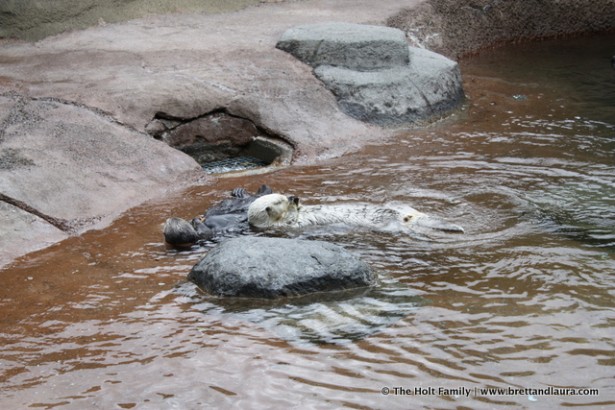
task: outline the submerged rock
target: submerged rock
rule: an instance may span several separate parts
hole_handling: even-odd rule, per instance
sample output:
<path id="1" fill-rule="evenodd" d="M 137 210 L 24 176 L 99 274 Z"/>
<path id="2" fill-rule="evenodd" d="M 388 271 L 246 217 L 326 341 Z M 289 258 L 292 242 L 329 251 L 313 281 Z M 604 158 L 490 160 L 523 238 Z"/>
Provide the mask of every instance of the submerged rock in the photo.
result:
<path id="1" fill-rule="evenodd" d="M 210 251 L 189 273 L 188 279 L 205 291 L 214 295 L 268 298 L 303 295 L 316 292 L 333 291 L 370 286 L 375 281 L 373 272 L 369 266 L 339 246 L 325 242 L 294 239 L 257 237 L 243 237 L 226 240 Z"/>

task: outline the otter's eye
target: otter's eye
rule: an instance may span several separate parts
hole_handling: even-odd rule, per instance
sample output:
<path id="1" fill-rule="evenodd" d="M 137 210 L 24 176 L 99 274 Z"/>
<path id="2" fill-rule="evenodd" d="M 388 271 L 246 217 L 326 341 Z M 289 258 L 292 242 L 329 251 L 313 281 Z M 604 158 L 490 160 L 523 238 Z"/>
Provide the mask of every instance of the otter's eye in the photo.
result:
<path id="1" fill-rule="evenodd" d="M 269 206 L 265 208 L 265 210 L 269 215 L 271 211 L 271 207 Z"/>
<path id="2" fill-rule="evenodd" d="M 403 220 L 404 222 L 408 222 L 411 221 L 412 217 L 413 216 L 405 216 Z"/>

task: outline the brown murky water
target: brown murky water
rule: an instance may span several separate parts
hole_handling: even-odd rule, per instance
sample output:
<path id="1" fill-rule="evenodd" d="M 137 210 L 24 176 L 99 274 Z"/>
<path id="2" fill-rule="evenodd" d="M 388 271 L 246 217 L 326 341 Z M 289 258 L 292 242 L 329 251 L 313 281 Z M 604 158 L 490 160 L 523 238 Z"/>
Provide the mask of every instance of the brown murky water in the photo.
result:
<path id="1" fill-rule="evenodd" d="M 29 256 L 1 272 L 0 408 L 118 409 L 287 408 L 554 408 L 561 405 L 611 409 L 615 404 L 615 76 L 609 57 L 615 50 L 615 35 L 506 48 L 469 59 L 462 64 L 470 102 L 456 118 L 421 131 L 402 132 L 397 139 L 366 148 L 357 154 L 310 167 L 297 167 L 267 175 L 219 180 L 212 190 L 197 189 L 131 211 L 105 231 L 92 232 Z M 201 294 L 184 277 L 207 249 L 178 253 L 166 250 L 161 242 L 161 222 L 170 215 L 192 217 L 227 195 L 236 185 L 255 190 L 264 181 L 278 191 L 298 194 L 307 202 L 403 202 L 466 227 L 464 236 L 411 237 L 384 233 L 312 231 L 304 235 L 343 245 L 379 269 L 381 285 L 365 293 L 271 303 L 224 301 Z M 576 395 L 529 391 L 488 392 L 486 388 L 538 389 L 557 388 L 583 389 Z"/>

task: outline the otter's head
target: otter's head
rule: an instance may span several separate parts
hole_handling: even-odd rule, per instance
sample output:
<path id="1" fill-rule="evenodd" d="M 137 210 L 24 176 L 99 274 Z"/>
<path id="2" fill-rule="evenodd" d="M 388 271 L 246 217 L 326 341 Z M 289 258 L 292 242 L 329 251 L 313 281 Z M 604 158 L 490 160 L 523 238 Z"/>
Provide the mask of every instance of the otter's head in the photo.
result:
<path id="1" fill-rule="evenodd" d="M 249 206 L 248 213 L 248 221 L 251 226 L 262 229 L 292 224 L 295 221 L 299 207 L 299 198 L 294 196 L 286 196 L 279 194 L 269 194 L 258 198 Z"/>

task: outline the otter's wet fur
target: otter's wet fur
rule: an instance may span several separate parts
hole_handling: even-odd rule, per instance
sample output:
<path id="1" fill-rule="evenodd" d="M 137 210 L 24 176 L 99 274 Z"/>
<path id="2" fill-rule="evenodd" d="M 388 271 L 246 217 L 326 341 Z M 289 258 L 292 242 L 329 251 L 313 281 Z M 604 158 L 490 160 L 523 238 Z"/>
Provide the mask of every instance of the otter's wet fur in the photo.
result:
<path id="1" fill-rule="evenodd" d="M 163 231 L 165 242 L 170 245 L 177 248 L 186 248 L 190 247 L 200 239 L 200 236 L 192 225 L 181 218 L 173 217 L 167 219 L 164 226 Z"/>
<path id="2" fill-rule="evenodd" d="M 346 225 L 372 227 L 381 227 L 394 223 L 398 223 L 410 227 L 415 225 L 446 232 L 463 233 L 463 228 L 457 225 L 451 224 L 410 208 L 402 212 L 392 208 L 363 204 L 318 205 L 308 206 L 300 205 L 299 197 L 291 196 L 286 196 L 278 194 L 269 194 L 256 199 L 250 206 L 248 210 L 248 224 L 257 229 L 296 228 L 300 228 L 317 225 L 342 224 Z"/>
<path id="3" fill-rule="evenodd" d="M 188 248 L 202 240 L 210 240 L 220 235 L 231 234 L 239 234 L 248 230 L 247 213 L 250 204 L 259 197 L 273 192 L 268 186 L 262 185 L 253 196 L 243 188 L 236 188 L 231 193 L 231 198 L 224 200 L 207 210 L 204 214 L 194 218 L 189 222 L 177 217 L 168 218 L 162 230 L 166 244 L 179 249 Z"/>

